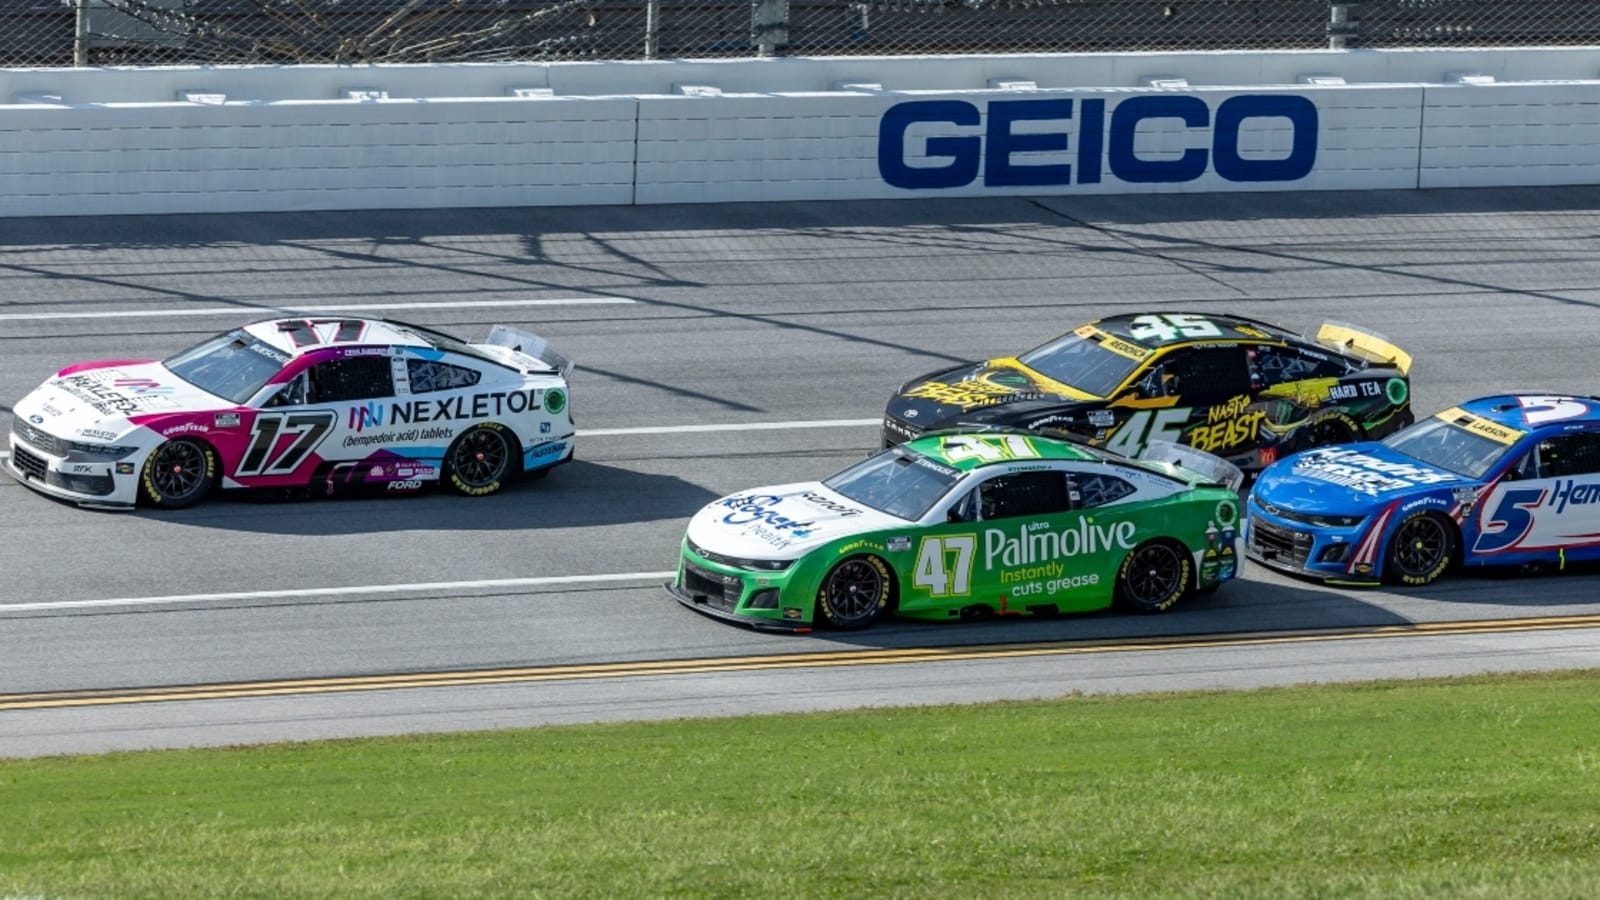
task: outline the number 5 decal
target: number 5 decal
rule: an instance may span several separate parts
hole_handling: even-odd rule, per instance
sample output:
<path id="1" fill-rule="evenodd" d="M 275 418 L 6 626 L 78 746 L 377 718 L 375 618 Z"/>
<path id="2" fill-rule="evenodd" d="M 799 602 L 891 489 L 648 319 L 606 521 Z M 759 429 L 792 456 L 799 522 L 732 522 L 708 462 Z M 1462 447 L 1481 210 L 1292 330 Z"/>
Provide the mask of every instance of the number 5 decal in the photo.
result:
<path id="1" fill-rule="evenodd" d="M 314 450 L 336 423 L 337 415 L 333 410 L 289 413 L 260 413 L 252 425 L 251 442 L 236 472 L 235 476 L 274 475 L 291 473 Z M 281 439 L 288 439 L 286 444 L 280 447 Z"/>
<path id="2" fill-rule="evenodd" d="M 1472 550 L 1478 553 L 1492 553 L 1512 548 L 1524 538 L 1532 527 L 1533 519 L 1530 511 L 1538 506 L 1545 496 L 1544 489 L 1523 488 L 1506 490 L 1493 513 L 1482 520 L 1482 530 Z"/>
<path id="3" fill-rule="evenodd" d="M 923 537 L 913 575 L 913 586 L 928 590 L 933 597 L 970 594 L 971 564 L 976 544 L 976 534 Z"/>

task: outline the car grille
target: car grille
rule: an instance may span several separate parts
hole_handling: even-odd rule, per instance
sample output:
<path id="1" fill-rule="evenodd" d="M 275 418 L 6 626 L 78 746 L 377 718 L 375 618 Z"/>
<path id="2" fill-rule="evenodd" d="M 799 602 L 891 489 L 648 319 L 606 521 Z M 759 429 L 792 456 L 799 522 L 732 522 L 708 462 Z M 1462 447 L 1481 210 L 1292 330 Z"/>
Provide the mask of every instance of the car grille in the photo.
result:
<path id="1" fill-rule="evenodd" d="M 34 447 L 46 453 L 57 456 L 65 455 L 65 441 L 27 423 L 19 421 L 13 421 L 13 433 L 17 438 Z"/>
<path id="2" fill-rule="evenodd" d="M 882 426 L 883 447 L 891 447 L 914 439 L 922 433 L 923 429 L 900 420 L 892 416 L 885 415 Z"/>
<path id="3" fill-rule="evenodd" d="M 46 461 L 32 453 L 19 447 L 14 447 L 13 454 L 13 462 L 17 469 L 27 476 L 43 481 L 46 477 L 47 467 Z"/>
<path id="4" fill-rule="evenodd" d="M 112 493 L 114 486 L 112 477 L 108 475 L 87 475 L 50 472 L 46 479 L 47 483 L 73 492 L 97 496 L 103 496 Z"/>
<path id="5" fill-rule="evenodd" d="M 683 589 L 699 603 L 704 596 L 704 604 L 716 609 L 731 612 L 736 608 L 742 592 L 742 581 L 735 577 L 719 575 L 687 561 L 684 563 L 683 580 Z"/>
<path id="6" fill-rule="evenodd" d="M 714 563 L 735 568 L 746 568 L 745 561 L 737 558 L 707 550 L 694 542 L 690 540 L 687 545 L 691 551 L 702 558 Z"/>
<path id="7" fill-rule="evenodd" d="M 1250 520 L 1249 549 L 1252 554 L 1283 564 L 1304 567 L 1309 557 L 1313 541 L 1310 533 L 1283 528 L 1267 522 L 1258 516 L 1252 515 Z"/>

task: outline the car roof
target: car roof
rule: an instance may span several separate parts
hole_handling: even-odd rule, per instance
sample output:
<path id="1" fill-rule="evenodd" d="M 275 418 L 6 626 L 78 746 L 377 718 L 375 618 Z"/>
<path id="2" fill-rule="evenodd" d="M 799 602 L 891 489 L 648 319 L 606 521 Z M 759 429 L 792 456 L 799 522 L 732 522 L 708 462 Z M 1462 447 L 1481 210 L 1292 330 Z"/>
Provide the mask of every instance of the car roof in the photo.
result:
<path id="1" fill-rule="evenodd" d="M 1131 331 L 1136 320 L 1152 313 L 1131 313 L 1103 318 L 1092 323 L 1094 327 L 1120 338 L 1151 349 L 1185 343 L 1268 339 L 1301 342 L 1300 336 L 1274 325 L 1234 314 L 1163 312 L 1154 315 L 1169 316 L 1191 316 L 1204 319 L 1216 325 L 1222 335 L 1199 338 L 1180 335 L 1164 340 L 1153 340 L 1148 337 L 1134 338 Z"/>
<path id="2" fill-rule="evenodd" d="M 1590 396 L 1518 393 L 1487 396 L 1467 401 L 1452 408 L 1465 411 L 1473 415 L 1517 430 L 1528 431 L 1546 424 L 1567 424 L 1600 422 L 1600 398 Z M 1538 410 L 1555 411 L 1556 401 L 1581 404 L 1584 408 L 1584 412 L 1568 415 L 1538 416 Z"/>
<path id="3" fill-rule="evenodd" d="M 1101 458 L 1090 450 L 1068 441 L 1032 433 L 999 431 L 989 432 L 940 431 L 921 436 L 902 445 L 910 451 L 964 472 L 997 465 L 1034 460 L 1096 461 Z M 1020 440 L 1033 450 L 1031 455 L 1007 452 L 1011 440 Z M 981 442 L 997 451 L 992 457 L 966 450 L 974 442 Z"/>
<path id="4" fill-rule="evenodd" d="M 382 345 L 393 346 L 430 347 L 434 346 L 420 329 L 387 320 L 349 316 L 288 316 L 251 322 L 242 329 L 250 335 L 291 356 L 299 356 L 307 353 L 341 347 Z"/>

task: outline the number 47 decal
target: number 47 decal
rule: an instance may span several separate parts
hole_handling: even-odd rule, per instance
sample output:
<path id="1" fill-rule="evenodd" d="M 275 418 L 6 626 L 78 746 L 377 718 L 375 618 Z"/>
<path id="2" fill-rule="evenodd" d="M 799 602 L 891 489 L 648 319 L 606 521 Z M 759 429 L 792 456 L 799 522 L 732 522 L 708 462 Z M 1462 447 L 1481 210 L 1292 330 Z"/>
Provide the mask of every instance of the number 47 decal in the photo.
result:
<path id="1" fill-rule="evenodd" d="M 971 566 L 976 544 L 976 534 L 959 534 L 922 538 L 913 575 L 913 586 L 927 590 L 934 597 L 969 594 L 971 589 Z"/>
<path id="2" fill-rule="evenodd" d="M 294 471 L 321 442 L 337 421 L 337 413 L 325 410 L 319 411 L 288 413 L 260 413 L 252 424 L 251 441 L 235 474 L 242 476 L 287 474 Z M 279 447 L 282 438 L 290 438 L 284 446 Z"/>

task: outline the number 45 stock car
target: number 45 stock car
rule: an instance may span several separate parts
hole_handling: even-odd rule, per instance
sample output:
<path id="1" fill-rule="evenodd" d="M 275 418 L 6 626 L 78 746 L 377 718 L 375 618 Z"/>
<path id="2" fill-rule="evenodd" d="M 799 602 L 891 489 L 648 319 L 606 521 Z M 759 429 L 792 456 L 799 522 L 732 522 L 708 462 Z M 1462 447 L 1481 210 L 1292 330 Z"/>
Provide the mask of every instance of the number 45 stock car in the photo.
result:
<path id="1" fill-rule="evenodd" d="M 1247 471 L 1256 471 L 1279 457 L 1311 446 L 1381 437 L 1411 422 L 1408 374 L 1412 358 L 1380 336 L 1348 325 L 1325 323 L 1311 340 L 1269 324 L 1235 315 L 1171 314 L 1120 315 L 1089 323 L 1018 356 L 965 364 L 907 381 L 889 401 L 882 427 L 885 447 L 908 440 L 931 428 L 1001 425 L 1066 436 L 1133 457 L 1149 441 L 1171 441 L 1221 456 Z"/>
<path id="2" fill-rule="evenodd" d="M 1017 433 L 934 433 L 879 453 L 823 481 L 754 489 L 720 499 L 693 516 L 682 543 L 679 571 L 667 588 L 681 603 L 709 615 L 766 630 L 809 631 L 816 622 L 843 629 L 864 628 L 885 613 L 944 621 L 991 615 L 1038 615 L 1097 610 L 1116 602 L 1132 611 L 1163 612 L 1194 591 L 1210 591 L 1237 574 L 1242 545 L 1237 545 L 1239 469 L 1218 458 L 1172 444 L 1153 442 L 1138 461 L 1049 437 Z"/>
<path id="3" fill-rule="evenodd" d="M 572 457 L 574 432 L 567 401 L 569 362 L 538 336 L 497 324 L 484 342 L 471 344 L 429 328 L 382 320 L 283 318 L 257 322 L 212 338 L 163 361 L 99 361 L 65 368 L 15 405 L 8 470 L 24 484 L 46 494 L 90 507 L 128 509 L 140 501 L 175 509 L 198 502 L 216 486 L 332 494 L 344 488 L 407 493 L 441 481 L 462 494 L 487 495 L 518 474 L 541 474 Z"/>

